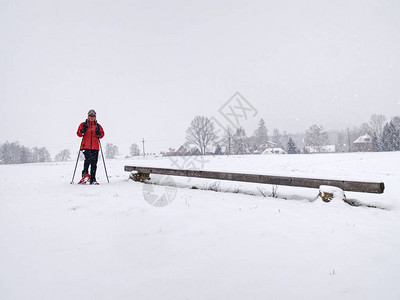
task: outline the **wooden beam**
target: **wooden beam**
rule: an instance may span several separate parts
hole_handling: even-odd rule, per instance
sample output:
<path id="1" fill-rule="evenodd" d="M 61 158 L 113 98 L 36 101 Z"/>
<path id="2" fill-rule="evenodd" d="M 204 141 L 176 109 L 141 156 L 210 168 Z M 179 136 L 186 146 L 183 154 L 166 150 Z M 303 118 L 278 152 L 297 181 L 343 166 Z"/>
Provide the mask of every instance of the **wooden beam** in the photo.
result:
<path id="1" fill-rule="evenodd" d="M 353 181 L 337 180 L 323 179 L 307 178 L 293 177 L 277 176 L 237 173 L 204 171 L 196 170 L 186 170 L 162 168 L 158 168 L 134 166 L 125 166 L 124 170 L 129 172 L 136 171 L 139 173 L 150 174 L 160 174 L 174 176 L 178 176 L 224 180 L 258 183 L 265 184 L 290 186 L 312 188 L 318 188 L 322 185 L 325 185 L 338 187 L 345 191 L 372 193 L 383 193 L 385 187 L 383 182 L 369 182 Z"/>

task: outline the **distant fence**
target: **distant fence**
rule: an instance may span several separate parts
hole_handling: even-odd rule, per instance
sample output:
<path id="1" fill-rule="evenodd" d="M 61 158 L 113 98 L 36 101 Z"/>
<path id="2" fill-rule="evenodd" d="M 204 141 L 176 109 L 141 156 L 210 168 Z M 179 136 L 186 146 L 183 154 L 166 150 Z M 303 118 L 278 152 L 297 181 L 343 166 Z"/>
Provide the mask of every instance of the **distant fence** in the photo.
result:
<path id="1" fill-rule="evenodd" d="M 318 188 L 324 185 L 337 187 L 345 191 L 369 193 L 375 193 L 380 194 L 384 192 L 385 187 L 383 182 L 367 182 L 357 181 L 335 180 L 326 179 L 304 178 L 297 177 L 275 176 L 240 173 L 218 172 L 207 171 L 187 170 L 176 169 L 158 168 L 134 166 L 125 166 L 123 170 L 130 172 L 137 171 L 133 179 L 137 181 L 143 181 L 149 178 L 149 174 L 160 174 L 174 176 L 178 176 L 213 179 L 244 182 L 277 185 L 312 188 Z"/>

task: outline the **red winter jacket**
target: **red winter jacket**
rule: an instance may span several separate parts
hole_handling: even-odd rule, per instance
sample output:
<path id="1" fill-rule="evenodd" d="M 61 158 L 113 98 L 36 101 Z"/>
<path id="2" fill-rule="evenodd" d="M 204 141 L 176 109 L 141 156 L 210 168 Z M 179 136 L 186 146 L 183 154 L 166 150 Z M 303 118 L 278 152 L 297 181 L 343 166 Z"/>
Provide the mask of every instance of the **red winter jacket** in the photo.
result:
<path id="1" fill-rule="evenodd" d="M 98 138 L 103 138 L 105 134 L 103 129 L 101 125 L 96 122 L 98 121 L 89 122 L 91 121 L 87 120 L 86 121 L 81 123 L 78 129 L 77 134 L 79 137 L 83 137 L 83 140 L 81 146 L 81 150 L 84 149 L 88 149 L 99 150 L 99 142 Z M 87 123 L 89 127 L 85 134 L 82 134 L 81 131 L 85 122 L 87 122 Z M 96 128 L 97 124 L 99 127 L 99 131 L 100 129 L 101 135 L 98 137 L 96 134 Z"/>

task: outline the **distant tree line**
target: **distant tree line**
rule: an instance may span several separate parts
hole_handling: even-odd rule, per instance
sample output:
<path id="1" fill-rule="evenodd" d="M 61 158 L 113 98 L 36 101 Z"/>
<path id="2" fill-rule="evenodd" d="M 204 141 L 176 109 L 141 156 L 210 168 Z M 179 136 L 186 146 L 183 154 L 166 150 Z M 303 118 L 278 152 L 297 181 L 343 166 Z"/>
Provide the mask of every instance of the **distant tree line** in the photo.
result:
<path id="1" fill-rule="evenodd" d="M 51 162 L 51 157 L 49 151 L 44 147 L 36 147 L 30 148 L 19 144 L 19 142 L 6 142 L 0 145 L 0 164 L 19 164 L 28 163 Z M 65 149 L 56 155 L 54 161 L 67 161 L 71 159 L 69 150 Z"/>
<path id="2" fill-rule="evenodd" d="M 31 148 L 21 145 L 17 142 L 7 142 L 0 145 L 0 164 L 19 164 L 26 163 L 47 162 L 51 160 L 50 155 L 46 148 L 42 147 L 37 147 Z"/>
<path id="3" fill-rule="evenodd" d="M 311 146 L 317 152 L 321 152 L 324 146 L 329 145 L 329 139 L 328 134 L 321 125 L 313 125 L 305 132 L 303 141 L 305 146 L 303 149 L 299 149 L 291 135 L 286 132 L 281 133 L 278 129 L 274 128 L 270 136 L 264 120 L 260 119 L 258 126 L 253 135 L 248 136 L 243 128 L 234 128 L 229 126 L 224 129 L 220 138 L 215 132 L 215 126 L 211 119 L 204 116 L 196 116 L 191 122 L 186 132 L 186 144 L 196 147 L 198 155 L 213 154 L 244 154 L 259 153 L 266 147 L 262 147 L 268 143 L 284 150 L 289 154 L 304 153 L 308 153 Z M 343 152 L 357 151 L 353 142 L 360 136 L 367 134 L 371 137 L 372 143 L 372 147 L 371 151 L 400 151 L 400 116 L 396 116 L 388 121 L 385 116 L 374 114 L 368 123 L 364 123 L 357 127 L 337 132 L 337 140 L 335 144 L 336 151 Z M 213 145 L 213 151 L 206 150 Z M 191 149 L 190 153 L 195 153 Z"/>

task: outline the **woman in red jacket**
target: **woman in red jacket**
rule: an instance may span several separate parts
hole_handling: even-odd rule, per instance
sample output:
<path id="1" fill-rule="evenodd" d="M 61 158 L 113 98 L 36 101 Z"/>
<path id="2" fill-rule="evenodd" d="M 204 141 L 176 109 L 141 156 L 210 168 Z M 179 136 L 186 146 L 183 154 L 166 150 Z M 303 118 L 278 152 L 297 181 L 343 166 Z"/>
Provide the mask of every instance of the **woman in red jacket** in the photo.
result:
<path id="1" fill-rule="evenodd" d="M 99 150 L 99 139 L 104 137 L 104 131 L 101 125 L 97 122 L 96 117 L 96 113 L 92 108 L 88 113 L 88 119 L 84 122 L 81 123 L 78 129 L 77 134 L 79 137 L 83 137 L 81 148 L 84 154 L 85 158 L 84 164 L 84 168 L 82 172 L 82 178 L 88 173 L 90 165 L 90 184 L 96 184 L 96 173 L 97 165 Z"/>

